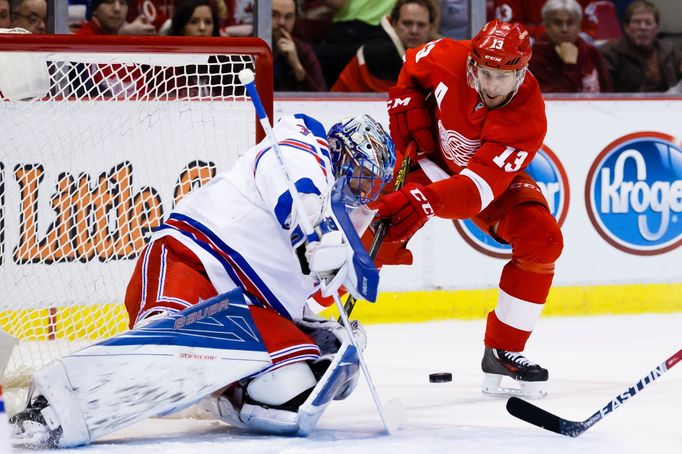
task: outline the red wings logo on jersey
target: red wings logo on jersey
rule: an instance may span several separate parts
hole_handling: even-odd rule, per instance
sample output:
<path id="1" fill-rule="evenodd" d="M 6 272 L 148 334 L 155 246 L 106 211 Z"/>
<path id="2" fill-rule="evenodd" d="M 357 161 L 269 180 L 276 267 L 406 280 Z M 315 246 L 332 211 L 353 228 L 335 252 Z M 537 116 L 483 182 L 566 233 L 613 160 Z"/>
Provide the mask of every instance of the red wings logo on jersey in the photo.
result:
<path id="1" fill-rule="evenodd" d="M 449 160 L 462 167 L 466 167 L 469 161 L 474 154 L 480 147 L 480 140 L 472 139 L 468 139 L 456 131 L 446 129 L 439 119 L 438 127 L 441 149 L 444 157 Z"/>

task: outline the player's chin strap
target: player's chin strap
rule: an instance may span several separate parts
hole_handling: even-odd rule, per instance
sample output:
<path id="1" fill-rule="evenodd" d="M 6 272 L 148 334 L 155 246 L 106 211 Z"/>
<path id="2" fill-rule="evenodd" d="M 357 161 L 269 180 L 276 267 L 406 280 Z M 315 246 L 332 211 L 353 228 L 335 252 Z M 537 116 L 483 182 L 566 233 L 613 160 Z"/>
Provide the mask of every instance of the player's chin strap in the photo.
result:
<path id="1" fill-rule="evenodd" d="M 246 89 L 254 105 L 260 123 L 275 153 L 282 173 L 292 198 L 293 206 L 299 216 L 301 227 L 309 242 L 319 240 L 301 203 L 300 195 L 289 174 L 279 146 L 268 120 L 266 113 L 256 89 L 253 71 L 247 68 L 239 72 L 239 79 Z M 359 350 L 347 316 L 336 290 L 331 293 L 342 317 L 343 325 L 357 354 L 359 362 L 385 429 L 390 434 L 394 433 L 403 421 L 402 412 L 396 410 L 397 408 L 402 409 L 402 405 L 396 405 L 383 407 L 380 400 L 362 354 Z M 324 279 L 320 279 L 323 293 L 326 293 Z"/>

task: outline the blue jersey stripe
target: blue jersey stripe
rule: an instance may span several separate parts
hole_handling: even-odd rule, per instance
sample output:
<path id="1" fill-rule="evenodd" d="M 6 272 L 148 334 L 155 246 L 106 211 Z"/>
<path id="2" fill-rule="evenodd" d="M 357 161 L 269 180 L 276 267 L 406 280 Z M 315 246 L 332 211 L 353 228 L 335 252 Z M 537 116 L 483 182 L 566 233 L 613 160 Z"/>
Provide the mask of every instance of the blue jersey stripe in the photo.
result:
<path id="1" fill-rule="evenodd" d="M 238 265 L 241 270 L 261 293 L 266 300 L 265 302 L 271 306 L 279 313 L 287 318 L 291 319 L 290 315 L 284 306 L 245 259 L 236 251 L 230 247 L 210 229 L 199 222 L 185 215 L 177 213 L 172 213 L 169 219 L 174 219 L 186 223 L 195 228 L 208 237 L 216 248 L 223 253 L 227 255 Z M 237 276 L 230 263 L 209 245 L 204 242 L 197 239 L 192 235 L 188 234 L 197 244 L 210 253 L 219 260 L 235 283 L 240 283 L 246 293 L 245 285 Z M 179 228 L 168 226 L 184 234 L 188 233 Z"/>
<path id="2" fill-rule="evenodd" d="M 320 157 L 313 146 L 305 142 L 300 141 L 296 141 L 292 139 L 288 139 L 284 141 L 278 143 L 280 148 L 285 147 L 303 151 L 313 156 L 317 161 L 324 174 L 327 174 L 328 170 L 324 160 Z M 255 161 L 253 173 L 256 174 L 260 161 L 265 154 L 273 148 L 271 147 L 267 147 L 258 153 Z M 330 160 L 329 154 L 324 148 L 320 147 L 323 156 Z M 295 142 L 297 143 L 290 143 Z"/>
<path id="3" fill-rule="evenodd" d="M 292 197 L 288 190 L 281 194 L 274 209 L 274 213 L 280 225 L 283 229 L 288 230 L 291 226 L 285 221 L 291 216 L 293 202 Z M 310 178 L 300 178 L 294 185 L 300 194 L 308 194 L 321 195 L 321 192 Z"/>

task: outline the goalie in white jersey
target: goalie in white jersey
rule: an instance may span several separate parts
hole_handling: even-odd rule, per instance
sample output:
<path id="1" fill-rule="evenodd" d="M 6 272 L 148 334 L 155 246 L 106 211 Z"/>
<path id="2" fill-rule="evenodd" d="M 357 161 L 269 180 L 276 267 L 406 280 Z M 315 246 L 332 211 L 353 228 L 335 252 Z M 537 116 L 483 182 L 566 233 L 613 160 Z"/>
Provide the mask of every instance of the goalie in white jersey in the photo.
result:
<path id="1" fill-rule="evenodd" d="M 63 364 L 34 374 L 34 387 L 27 409 L 13 417 L 14 436 L 39 444 L 63 447 L 87 443 L 147 415 L 173 412 L 192 399 L 179 398 L 170 406 L 141 407 L 132 418 L 124 402 L 113 399 L 111 405 L 100 403 L 92 413 L 110 412 L 109 422 L 100 421 L 108 415 L 88 416 L 89 395 L 78 396 L 78 391 L 90 387 L 103 394 L 99 381 L 76 386 L 80 369 L 93 368 L 86 363 L 105 350 L 111 356 L 111 349 L 150 347 L 135 334 L 144 334 L 148 340 L 164 329 L 164 320 L 171 320 L 174 337 L 180 327 L 202 318 L 202 313 L 186 314 L 204 301 L 238 288 L 243 292 L 247 318 L 251 318 L 264 349 L 260 353 L 233 346 L 231 351 L 245 354 L 243 365 L 233 366 L 222 384 L 206 401 L 218 417 L 234 425 L 277 433 L 295 433 L 299 430 L 296 413 L 322 375 L 346 333 L 340 325 L 303 312 L 308 299 L 319 288 L 319 279 L 324 279 L 329 291 L 337 291 L 342 284 L 353 295 L 362 295 L 353 266 L 353 253 L 330 212 L 328 198 L 337 179 L 343 177 L 352 227 L 362 235 L 375 213 L 364 206 L 375 199 L 392 176 L 395 159 L 394 145 L 382 127 L 366 114 L 334 125 L 327 134 L 318 120 L 300 114 L 282 118 L 273 129 L 289 174 L 301 196 L 301 202 L 319 238 L 314 242 L 304 236 L 276 155 L 267 139 L 255 146 L 236 161 L 233 167 L 184 197 L 141 253 L 124 298 L 132 331 L 89 348 L 88 354 L 75 354 L 57 361 Z M 350 394 L 357 380 L 355 373 L 335 398 L 344 398 Z M 136 378 L 141 389 L 153 387 L 149 378 Z M 356 339 L 364 346 L 364 331 L 355 323 Z M 202 392 L 216 386 L 217 382 L 199 388 Z M 229 301 L 231 309 L 237 311 L 240 305 Z M 62 380 L 67 392 L 54 385 Z M 110 367 L 108 360 L 94 367 Z M 202 312 L 216 311 L 219 303 Z M 139 350 L 126 361 L 134 362 Z M 111 377 L 101 379 L 111 387 Z M 147 370 L 175 367 L 164 365 Z M 211 381 L 203 375 L 195 379 Z M 127 406 L 140 405 L 138 399 Z"/>

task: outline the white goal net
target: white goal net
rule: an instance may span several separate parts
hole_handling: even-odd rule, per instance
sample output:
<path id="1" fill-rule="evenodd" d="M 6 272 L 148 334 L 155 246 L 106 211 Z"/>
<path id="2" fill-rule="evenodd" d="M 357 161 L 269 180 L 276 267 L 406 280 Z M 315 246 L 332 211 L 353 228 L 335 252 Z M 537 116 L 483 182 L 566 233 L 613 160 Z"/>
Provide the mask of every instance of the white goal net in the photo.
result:
<path id="1" fill-rule="evenodd" d="M 272 76 L 270 52 L 259 39 L 207 39 L 57 36 L 53 37 L 0 35 L 0 173 L 0 328 L 20 340 L 3 374 L 2 384 L 7 387 L 25 385 L 27 374 L 54 358 L 126 329 L 128 321 L 122 302 L 137 255 L 151 233 L 184 195 L 222 170 L 257 141 L 255 113 L 236 75 L 243 67 L 255 68 L 260 94 L 271 112 Z"/>

